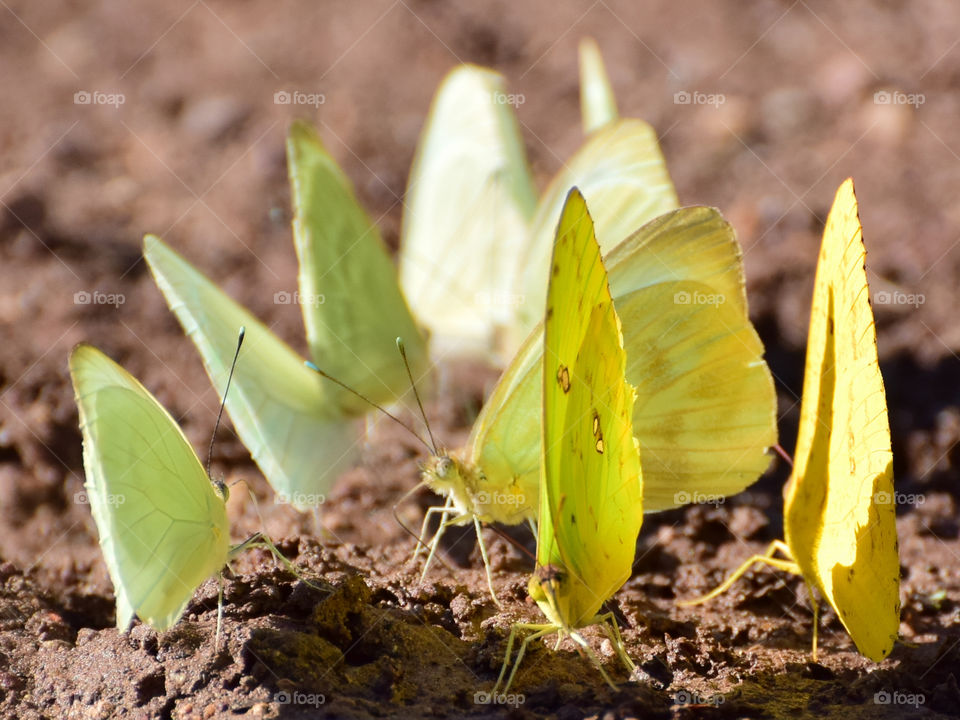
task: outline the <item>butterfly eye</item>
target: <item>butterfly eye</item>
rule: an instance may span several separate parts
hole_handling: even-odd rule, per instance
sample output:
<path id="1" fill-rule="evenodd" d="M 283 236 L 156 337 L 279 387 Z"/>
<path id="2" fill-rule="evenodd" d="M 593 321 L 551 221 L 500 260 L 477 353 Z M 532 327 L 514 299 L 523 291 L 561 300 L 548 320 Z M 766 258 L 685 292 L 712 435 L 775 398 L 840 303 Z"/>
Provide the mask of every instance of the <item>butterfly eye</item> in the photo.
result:
<path id="1" fill-rule="evenodd" d="M 448 456 L 442 456 L 438 458 L 436 466 L 436 475 L 442 479 L 446 479 L 450 472 L 454 462 Z"/>
<path id="2" fill-rule="evenodd" d="M 230 492 L 229 488 L 223 480 L 216 480 L 214 483 L 217 490 L 223 499 L 224 503 L 225 503 L 229 500 Z"/>

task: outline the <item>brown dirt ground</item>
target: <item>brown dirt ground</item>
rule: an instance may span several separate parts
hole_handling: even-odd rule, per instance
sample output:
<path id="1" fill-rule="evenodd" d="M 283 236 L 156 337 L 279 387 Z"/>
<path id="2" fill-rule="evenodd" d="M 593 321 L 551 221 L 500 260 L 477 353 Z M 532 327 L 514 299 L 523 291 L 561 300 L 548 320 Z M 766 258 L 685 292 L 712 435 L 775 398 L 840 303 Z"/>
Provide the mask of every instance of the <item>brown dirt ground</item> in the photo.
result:
<path id="1" fill-rule="evenodd" d="M 32 3 L 16 0 L 0 7 L 0 338 L 0 712 L 6 717 L 359 717 L 480 716 L 547 717 L 952 717 L 960 706 L 960 546 L 956 511 L 960 428 L 960 327 L 954 318 L 960 295 L 960 125 L 960 12 L 947 0 L 920 3 L 732 2 L 430 2 L 425 0 L 310 2 Z M 161 636 L 139 625 L 125 636 L 113 629 L 113 599 L 88 509 L 73 498 L 82 487 L 80 436 L 65 364 L 69 347 L 82 340 L 96 343 L 144 381 L 182 422 L 195 447 L 205 447 L 216 412 L 215 395 L 138 256 L 143 232 L 159 232 L 300 350 L 303 344 L 297 308 L 272 304 L 273 292 L 295 285 L 282 139 L 296 110 L 315 121 L 391 243 L 396 245 L 406 173 L 431 95 L 441 77 L 459 59 L 496 66 L 526 100 L 519 110 L 535 170 L 544 181 L 579 144 L 575 42 L 587 33 L 600 40 L 624 112 L 655 124 L 683 202 L 718 205 L 737 227 L 745 249 L 751 306 L 780 389 L 782 443 L 789 451 L 795 438 L 809 297 L 822 220 L 837 184 L 849 174 L 856 178 L 874 292 L 914 294 L 917 304 L 877 305 L 881 355 L 891 411 L 898 491 L 917 498 L 899 508 L 904 643 L 879 667 L 859 657 L 831 611 L 823 616 L 820 664 L 809 663 L 811 612 L 801 581 L 758 570 L 713 605 L 684 611 L 674 601 L 706 590 L 748 555 L 781 535 L 782 462 L 751 490 L 715 508 L 701 505 L 646 519 L 635 575 L 617 596 L 629 651 L 650 677 L 612 692 L 571 648 L 532 650 L 515 685 L 525 702 L 510 709 L 473 702 L 495 680 L 510 622 L 537 614 L 524 598 L 530 559 L 490 533 L 502 612 L 491 605 L 470 533 L 450 538 L 446 562 L 421 585 L 407 560 L 413 543 L 392 518 L 391 507 L 416 482 L 419 450 L 407 435 L 381 423 L 360 466 L 340 481 L 324 509 L 327 534 L 318 538 L 310 521 L 276 505 L 241 445 L 226 432 L 215 453 L 215 471 L 254 488 L 269 531 L 309 575 L 330 584 L 321 592 L 279 570 L 258 550 L 239 560 L 226 586 L 225 643 L 215 648 L 216 583 L 204 584 L 181 623 Z M 457 367 L 450 392 L 427 408 L 436 429 L 450 445 L 463 439 L 494 375 Z M 238 538 L 260 526 L 254 507 L 235 489 L 230 509 Z M 274 105 L 274 91 L 323 92 L 320 109 Z M 123 92 L 121 107 L 75 105 L 75 91 Z M 124 294 L 121 306 L 74 305 L 73 294 L 81 290 Z M 724 94 L 723 105 L 677 105 L 672 95 L 683 90 Z M 876 104 L 875 91 L 923 94 L 923 105 Z M 423 492 L 400 511 L 411 525 L 435 499 Z M 914 704 L 876 705 L 874 694 L 885 691 Z M 681 691 L 706 706 L 677 704 Z M 304 702 L 277 704 L 281 691 Z"/>

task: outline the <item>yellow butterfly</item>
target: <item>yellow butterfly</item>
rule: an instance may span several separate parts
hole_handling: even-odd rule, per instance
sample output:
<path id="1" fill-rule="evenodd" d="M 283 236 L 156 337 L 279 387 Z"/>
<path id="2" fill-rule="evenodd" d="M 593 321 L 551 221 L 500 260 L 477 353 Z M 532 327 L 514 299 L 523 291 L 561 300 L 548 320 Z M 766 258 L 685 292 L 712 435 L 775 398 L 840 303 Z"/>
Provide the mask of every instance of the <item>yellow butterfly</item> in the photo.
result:
<path id="1" fill-rule="evenodd" d="M 827 221 L 818 262 L 808 340 L 803 395 L 795 465 L 785 491 L 785 542 L 775 540 L 764 554 L 750 558 L 718 588 L 688 605 L 705 601 L 727 590 L 753 563 L 762 563 L 803 576 L 809 588 L 815 587 L 833 607 L 861 653 L 878 663 L 890 653 L 899 631 L 899 566 L 893 490 L 891 443 L 883 382 L 878 362 L 876 335 L 865 268 L 865 251 L 852 179 L 840 186 Z M 814 604 L 813 659 L 817 648 L 817 608 Z"/>
<path id="2" fill-rule="evenodd" d="M 571 638 L 590 656 L 608 683 L 613 684 L 578 629 L 599 623 L 631 673 L 636 669 L 626 653 L 612 613 L 598 614 L 604 603 L 630 578 L 637 537 L 643 520 L 641 468 L 632 430 L 634 390 L 625 379 L 626 360 L 620 326 L 591 220 L 582 195 L 575 187 L 569 194 L 558 226 L 552 259 L 543 334 L 542 377 L 542 459 L 540 475 L 540 514 L 536 569 L 529 582 L 528 591 L 549 621 L 545 624 L 517 623 L 511 630 L 504 661 L 495 691 L 503 680 L 518 631 L 533 630 L 523 641 L 503 692 L 509 689 L 529 642 L 552 633 Z"/>

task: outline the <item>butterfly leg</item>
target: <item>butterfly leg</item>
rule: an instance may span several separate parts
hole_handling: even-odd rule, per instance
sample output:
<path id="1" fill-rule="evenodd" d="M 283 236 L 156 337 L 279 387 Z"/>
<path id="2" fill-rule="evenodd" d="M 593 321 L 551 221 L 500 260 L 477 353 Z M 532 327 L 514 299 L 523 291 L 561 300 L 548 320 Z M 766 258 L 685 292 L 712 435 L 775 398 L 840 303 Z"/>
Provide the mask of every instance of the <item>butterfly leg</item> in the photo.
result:
<path id="1" fill-rule="evenodd" d="M 712 599 L 724 593 L 745 573 L 756 563 L 765 564 L 792 574 L 800 574 L 799 566 L 791 558 L 790 560 L 772 557 L 778 551 L 790 557 L 789 549 L 784 542 L 777 540 L 770 544 L 764 553 L 750 557 L 742 564 L 719 586 L 707 594 L 693 600 L 677 602 L 679 606 L 687 607 L 703 603 Z"/>
<path id="2" fill-rule="evenodd" d="M 498 600 L 494 589 L 490 564 L 484 540 L 483 540 L 481 523 L 475 515 L 473 520 L 484 567 L 489 591 L 496 606 L 500 608 L 501 606 Z"/>
<path id="3" fill-rule="evenodd" d="M 447 515 L 451 513 L 453 509 L 452 499 L 448 498 L 446 504 L 442 506 L 434 506 L 429 508 L 425 513 L 417 545 L 414 551 L 412 559 L 416 560 L 422 552 L 428 551 L 437 537 L 442 532 Z M 429 545 L 423 541 L 428 529 L 431 518 L 436 514 L 441 514 L 441 524 Z"/>
<path id="4" fill-rule="evenodd" d="M 617 690 L 617 686 L 612 680 L 604 669 L 599 659 L 584 638 L 578 632 L 574 631 L 569 635 L 583 650 L 595 666 L 599 671 L 603 678 L 612 689 Z"/>
<path id="5" fill-rule="evenodd" d="M 811 658 L 813 662 L 817 662 L 818 656 L 818 640 L 819 618 L 819 604 L 810 583 L 806 583 L 813 610 L 813 632 Z"/>
<path id="6" fill-rule="evenodd" d="M 617 621 L 613 613 L 609 612 L 597 617 L 598 621 L 610 640 L 621 660 L 628 670 L 630 678 L 636 677 L 637 669 L 625 648 Z"/>
<path id="7" fill-rule="evenodd" d="M 503 664 L 492 694 L 507 693 L 512 685 L 515 676 L 523 657 L 530 642 L 560 630 L 558 626 L 551 624 L 539 624 L 517 623 L 512 626 L 508 640 Z M 511 656 L 514 642 L 519 631 L 532 630 L 532 634 L 527 636 L 522 642 L 506 684 L 501 692 L 500 686 L 503 681 Z"/>
<path id="8" fill-rule="evenodd" d="M 439 546 L 440 540 L 447 526 L 453 522 L 448 516 L 456 509 L 437 506 L 436 508 L 432 508 L 427 511 L 428 515 L 432 510 L 436 510 L 441 517 L 441 522 L 434 536 L 431 540 L 429 547 L 429 552 L 424 565 L 421 575 L 421 581 L 424 579 L 433 561 Z"/>

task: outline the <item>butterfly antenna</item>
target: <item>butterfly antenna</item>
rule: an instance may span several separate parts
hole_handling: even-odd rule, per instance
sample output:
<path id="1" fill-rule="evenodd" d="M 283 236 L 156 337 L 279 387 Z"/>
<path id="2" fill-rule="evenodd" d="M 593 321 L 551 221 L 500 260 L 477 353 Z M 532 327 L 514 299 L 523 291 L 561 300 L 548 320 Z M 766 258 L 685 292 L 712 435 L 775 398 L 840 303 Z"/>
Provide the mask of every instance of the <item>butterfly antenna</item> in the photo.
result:
<path id="1" fill-rule="evenodd" d="M 241 326 L 239 331 L 236 349 L 224 391 L 213 433 L 211 437 L 206 463 L 206 471 L 208 478 L 210 475 L 210 469 L 213 449 L 217 433 L 223 414 L 226 400 L 230 387 L 235 368 L 237 364 L 239 354 L 245 335 L 245 327 Z"/>
<path id="2" fill-rule="evenodd" d="M 793 461 L 779 443 L 772 447 L 778 455 L 785 460 L 788 465 L 792 469 L 794 465 Z"/>
<path id="3" fill-rule="evenodd" d="M 431 452 L 435 455 L 439 454 L 436 443 L 425 412 L 410 366 L 406 353 L 404 343 L 401 337 L 397 337 L 396 342 L 397 346 L 402 358 L 407 375 L 419 409 L 428 433 L 431 445 Z"/>
<path id="4" fill-rule="evenodd" d="M 500 537 L 508 542 L 533 561 L 536 562 L 536 556 L 530 552 L 528 548 L 513 537 L 495 525 L 487 524 L 485 522 L 484 527 L 491 529 Z"/>
<path id="5" fill-rule="evenodd" d="M 412 427 L 396 416 L 358 391 L 339 380 L 331 376 L 321 369 L 314 363 L 308 360 L 304 362 L 305 366 L 316 373 L 354 395 L 368 404 L 407 430 L 431 452 L 435 451 Z"/>

